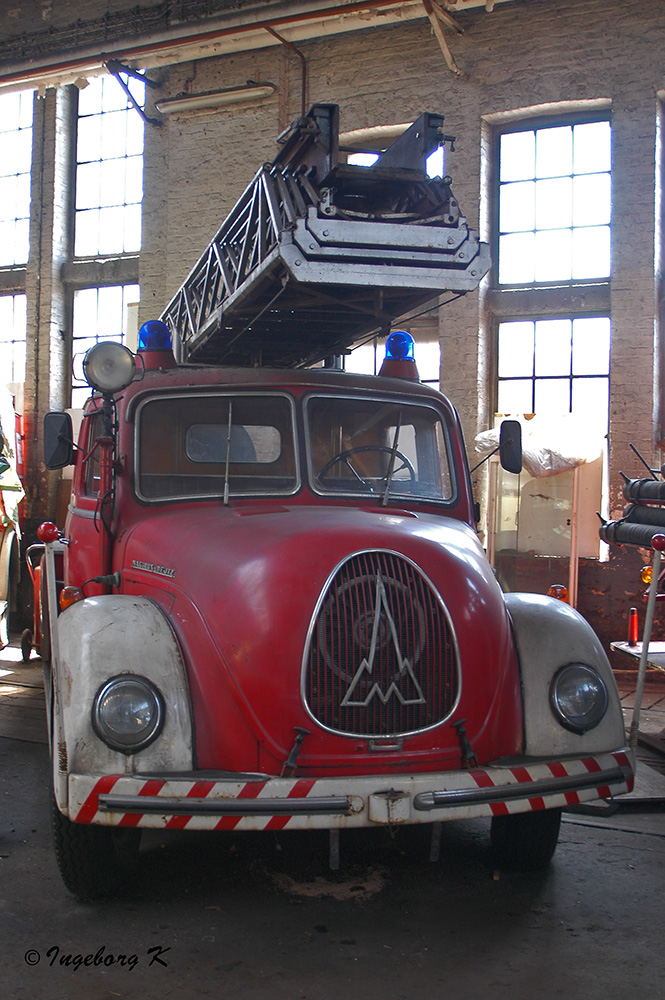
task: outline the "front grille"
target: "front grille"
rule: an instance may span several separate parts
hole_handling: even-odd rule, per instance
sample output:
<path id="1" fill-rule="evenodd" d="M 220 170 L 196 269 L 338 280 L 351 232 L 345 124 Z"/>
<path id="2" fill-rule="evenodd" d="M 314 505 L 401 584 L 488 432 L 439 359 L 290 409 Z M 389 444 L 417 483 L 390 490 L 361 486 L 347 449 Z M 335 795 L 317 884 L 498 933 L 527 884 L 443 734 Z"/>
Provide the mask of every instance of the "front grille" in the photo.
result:
<path id="1" fill-rule="evenodd" d="M 458 693 L 458 662 L 452 629 L 440 599 L 429 583 L 409 561 L 387 551 L 368 551 L 353 556 L 341 566 L 328 587 L 310 631 L 309 645 L 305 657 L 305 699 L 311 715 L 325 727 L 346 734 L 372 737 L 397 736 L 425 729 L 442 721 L 454 708 Z"/>

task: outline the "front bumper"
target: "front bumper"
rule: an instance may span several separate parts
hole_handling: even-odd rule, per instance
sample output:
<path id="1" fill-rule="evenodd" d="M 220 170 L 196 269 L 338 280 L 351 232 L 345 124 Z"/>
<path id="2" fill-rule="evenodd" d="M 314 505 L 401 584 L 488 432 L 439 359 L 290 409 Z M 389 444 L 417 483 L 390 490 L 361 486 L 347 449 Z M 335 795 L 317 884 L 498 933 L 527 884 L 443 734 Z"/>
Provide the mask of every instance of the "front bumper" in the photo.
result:
<path id="1" fill-rule="evenodd" d="M 418 775 L 365 776 L 325 778 L 276 778 L 261 774 L 229 774 L 222 772 L 150 775 L 68 775 L 68 816 L 76 822 L 129 827 L 205 830 L 335 829 L 411 823 L 427 823 L 565 807 L 597 799 L 607 799 L 633 790 L 635 751 L 626 749 L 617 752 L 553 760 L 499 762 L 495 765 L 461 771 Z"/>

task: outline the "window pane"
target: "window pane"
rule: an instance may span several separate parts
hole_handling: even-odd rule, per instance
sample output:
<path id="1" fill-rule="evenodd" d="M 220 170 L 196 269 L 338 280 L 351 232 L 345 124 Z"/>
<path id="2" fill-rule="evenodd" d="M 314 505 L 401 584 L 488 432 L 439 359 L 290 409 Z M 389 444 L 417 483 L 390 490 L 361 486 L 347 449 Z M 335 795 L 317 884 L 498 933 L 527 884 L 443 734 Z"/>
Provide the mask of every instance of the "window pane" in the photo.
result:
<path id="1" fill-rule="evenodd" d="M 77 129 L 77 161 L 81 163 L 100 159 L 102 147 L 102 119 L 100 115 L 88 118 L 79 117 Z"/>
<path id="2" fill-rule="evenodd" d="M 579 279 L 608 277 L 610 273 L 610 226 L 583 228 L 573 230 L 573 277 Z"/>
<path id="3" fill-rule="evenodd" d="M 89 335 L 91 331 L 96 329 L 97 319 L 97 288 L 76 290 L 74 297 L 73 324 L 73 339 L 78 339 Z"/>
<path id="4" fill-rule="evenodd" d="M 117 111 L 102 116 L 102 129 L 101 154 L 102 160 L 126 155 L 127 113 Z"/>
<path id="5" fill-rule="evenodd" d="M 127 105 L 127 99 L 124 91 L 114 76 L 108 75 L 99 78 L 97 82 L 101 85 L 102 95 L 101 111 L 104 113 L 111 113 L 115 111 L 124 110 Z"/>
<path id="6" fill-rule="evenodd" d="M 535 133 L 531 131 L 502 134 L 500 142 L 500 178 L 501 182 L 520 180 L 535 177 Z"/>
<path id="7" fill-rule="evenodd" d="M 415 342 L 414 355 L 421 381 L 434 383 L 438 384 L 440 380 L 440 372 L 441 350 L 439 340 L 427 342 Z"/>
<path id="8" fill-rule="evenodd" d="M 499 377 L 505 377 L 532 376 L 534 369 L 534 322 L 527 321 L 501 323 L 499 327 Z"/>
<path id="9" fill-rule="evenodd" d="M 535 325 L 535 376 L 543 376 L 570 375 L 571 369 L 571 321 L 567 319 L 561 320 L 552 320 L 538 321 Z"/>
<path id="10" fill-rule="evenodd" d="M 533 412 L 533 401 L 532 397 L 533 387 L 532 380 L 522 379 L 524 380 L 507 380 L 499 382 L 498 393 L 498 412 L 502 414 L 517 414 Z"/>
<path id="11" fill-rule="evenodd" d="M 16 179 L 13 175 L 9 177 L 0 177 L 0 221 L 14 220 L 14 210 Z"/>
<path id="12" fill-rule="evenodd" d="M 611 213 L 611 179 L 608 173 L 592 175 L 585 175 L 573 178 L 573 225 L 578 226 L 601 225 L 610 223 Z"/>
<path id="13" fill-rule="evenodd" d="M 547 414 L 557 415 L 570 412 L 570 379 L 540 379 L 535 382 L 535 412 L 540 415 Z"/>
<path id="14" fill-rule="evenodd" d="M 500 232 L 512 232 L 532 230 L 535 224 L 535 214 L 534 197 L 535 185 L 533 181 L 519 182 L 505 185 L 501 190 L 500 213 Z"/>
<path id="15" fill-rule="evenodd" d="M 572 223 L 572 181 L 570 177 L 538 181 L 536 185 L 536 229 L 551 229 L 569 227 Z"/>
<path id="16" fill-rule="evenodd" d="M 125 192 L 124 199 L 126 203 L 140 203 L 143 195 L 143 157 L 131 157 L 126 160 L 125 177 Z"/>
<path id="17" fill-rule="evenodd" d="M 572 128 L 568 126 L 560 127 L 539 129 L 537 133 L 536 146 L 536 177 L 552 177 L 564 175 L 569 175 L 572 171 Z"/>
<path id="18" fill-rule="evenodd" d="M 499 281 L 503 284 L 531 283 L 534 279 L 534 266 L 535 238 L 533 233 L 501 235 L 499 242 Z"/>
<path id="19" fill-rule="evenodd" d="M 607 433 L 609 409 L 609 378 L 582 378 L 573 380 L 572 411 L 584 423 L 585 427 L 590 429 L 595 427 L 601 434 Z"/>
<path id="20" fill-rule="evenodd" d="M 76 209 L 86 209 L 100 204 L 100 166 L 99 162 L 92 162 L 80 165 L 77 170 L 76 191 Z"/>
<path id="21" fill-rule="evenodd" d="M 603 121 L 576 125 L 573 130 L 574 138 L 574 173 L 580 173 L 609 171 L 611 167 L 611 127 L 609 121 Z"/>
<path id="22" fill-rule="evenodd" d="M 124 252 L 138 252 L 141 247 L 141 209 L 140 205 L 127 205 L 124 210 Z"/>
<path id="23" fill-rule="evenodd" d="M 99 211 L 95 209 L 78 212 L 76 218 L 75 256 L 82 257 L 95 256 L 98 252 L 99 218 Z"/>
<path id="24" fill-rule="evenodd" d="M 122 207 L 100 208 L 99 215 L 99 254 L 106 255 L 124 252 L 124 216 Z"/>
<path id="25" fill-rule="evenodd" d="M 581 318 L 573 320 L 572 376 L 593 375 L 609 375 L 610 369 L 610 321 L 608 317 L 596 317 L 592 318 Z"/>
<path id="26" fill-rule="evenodd" d="M 372 375 L 377 374 L 378 370 L 376 367 L 376 348 L 374 343 L 363 345 L 353 349 L 351 354 L 345 357 L 344 362 L 344 367 L 347 371 L 359 374 L 367 374 Z"/>
<path id="27" fill-rule="evenodd" d="M 567 280 L 571 278 L 572 263 L 571 256 L 571 247 L 572 235 L 570 230 L 546 230 L 535 233 L 535 273 L 536 281 L 545 282 L 559 280 Z"/>
<path id="28" fill-rule="evenodd" d="M 443 146 L 440 146 L 429 155 L 426 160 L 426 175 L 431 178 L 440 177 L 444 176 L 444 150 Z"/>

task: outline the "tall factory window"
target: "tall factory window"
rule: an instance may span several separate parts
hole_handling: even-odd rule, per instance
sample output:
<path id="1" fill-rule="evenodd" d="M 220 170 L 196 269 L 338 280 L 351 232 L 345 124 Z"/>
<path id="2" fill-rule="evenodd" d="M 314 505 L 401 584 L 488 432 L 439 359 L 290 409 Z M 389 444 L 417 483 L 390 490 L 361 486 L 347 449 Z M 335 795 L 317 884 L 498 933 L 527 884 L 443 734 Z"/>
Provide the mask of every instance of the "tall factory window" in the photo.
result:
<path id="1" fill-rule="evenodd" d="M 79 95 L 76 167 L 76 209 L 74 253 L 76 257 L 91 257 L 135 253 L 141 249 L 141 207 L 143 188 L 144 123 L 116 78 L 109 75 L 92 79 Z M 142 106 L 145 98 L 145 83 L 132 77 L 126 82 L 137 103 Z"/>
<path id="2" fill-rule="evenodd" d="M 20 92 L 0 96 L 0 142 L 2 149 L 0 160 L 0 266 L 22 265 L 28 262 L 29 248 L 30 190 L 32 151 L 33 91 Z"/>
<path id="3" fill-rule="evenodd" d="M 535 284 L 608 278 L 610 271 L 611 165 L 611 126 L 608 120 L 560 124 L 502 132 L 499 140 L 498 244 L 498 284 L 503 285 Z"/>
<path id="4" fill-rule="evenodd" d="M 19 383 L 25 381 L 26 358 L 27 298 L 25 294 L 0 295 L 0 370 L 3 374 L 3 383 Z"/>
<path id="5" fill-rule="evenodd" d="M 494 466 L 490 476 L 488 547 L 493 562 L 507 589 L 540 589 L 553 572 L 567 582 L 571 603 L 576 604 L 578 558 L 605 558 L 598 536 L 596 511 L 607 511 L 607 450 L 611 371 L 611 313 L 612 129 L 609 110 L 574 108 L 566 115 L 517 120 L 496 126 L 493 139 L 492 260 L 491 282 L 486 296 L 495 336 L 494 375 L 496 423 L 502 413 L 522 420 L 526 459 L 522 475 L 511 478 Z"/>

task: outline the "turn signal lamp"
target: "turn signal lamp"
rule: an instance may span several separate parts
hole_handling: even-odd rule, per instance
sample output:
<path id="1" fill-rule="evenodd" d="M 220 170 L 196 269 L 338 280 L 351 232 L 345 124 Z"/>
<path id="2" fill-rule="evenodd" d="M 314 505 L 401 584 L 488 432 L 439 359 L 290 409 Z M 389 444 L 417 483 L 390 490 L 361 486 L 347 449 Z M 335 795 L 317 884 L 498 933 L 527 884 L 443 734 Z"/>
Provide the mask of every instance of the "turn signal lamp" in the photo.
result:
<path id="1" fill-rule="evenodd" d="M 648 585 L 651 583 L 653 575 L 653 570 L 651 565 L 645 565 L 641 571 L 641 579 L 644 584 Z"/>
<path id="2" fill-rule="evenodd" d="M 569 597 L 567 588 L 563 585 L 556 584 L 550 586 L 547 592 L 547 596 L 555 598 L 565 603 L 569 603 Z"/>
<path id="3" fill-rule="evenodd" d="M 415 359 L 415 343 L 413 337 L 405 331 L 395 331 L 387 338 L 385 357 L 379 372 L 380 376 L 403 378 L 413 380 L 419 380 L 419 375 Z"/>
<path id="4" fill-rule="evenodd" d="M 151 369 L 175 367 L 175 361 L 172 350 L 171 333 L 167 325 L 160 320 L 149 320 L 140 327 L 138 338 L 138 351 L 147 369 Z"/>
<path id="5" fill-rule="evenodd" d="M 86 380 L 91 387 L 105 395 L 111 395 L 127 387 L 133 380 L 136 370 L 134 355 L 127 347 L 115 341 L 101 341 L 87 351 L 83 361 L 83 370 Z"/>
<path id="6" fill-rule="evenodd" d="M 79 588 L 72 586 L 66 586 L 60 591 L 59 600 L 60 609 L 63 611 L 73 604 L 83 599 L 84 596 Z"/>

